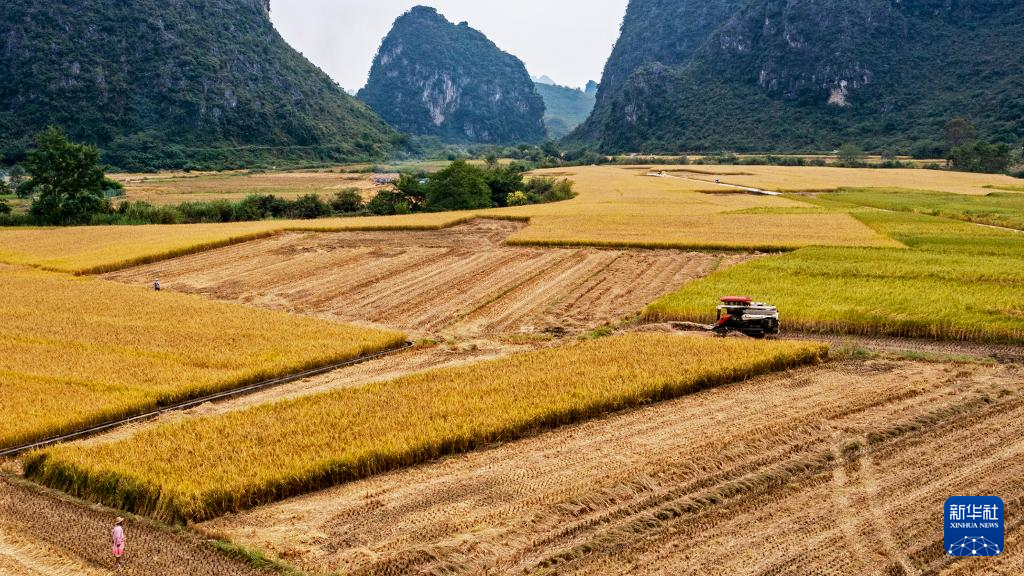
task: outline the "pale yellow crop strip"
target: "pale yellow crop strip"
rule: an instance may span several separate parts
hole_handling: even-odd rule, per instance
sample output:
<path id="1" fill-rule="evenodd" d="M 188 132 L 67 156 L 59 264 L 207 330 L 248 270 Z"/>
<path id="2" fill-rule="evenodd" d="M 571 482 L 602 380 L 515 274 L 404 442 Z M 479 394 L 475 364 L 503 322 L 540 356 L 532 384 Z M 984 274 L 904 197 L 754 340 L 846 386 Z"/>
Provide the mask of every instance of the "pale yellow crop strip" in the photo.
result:
<path id="1" fill-rule="evenodd" d="M 827 347 L 819 343 L 714 339 L 664 334 L 630 334 L 456 367 L 433 370 L 353 389 L 345 389 L 214 417 L 200 418 L 158 426 L 114 443 L 60 446 L 30 455 L 26 463 L 27 475 L 36 481 L 121 508 L 173 521 L 204 519 L 487 444 L 521 437 L 533 431 L 585 419 L 605 412 L 637 406 L 772 371 L 818 361 L 827 354 Z"/>
<path id="2" fill-rule="evenodd" d="M 160 293 L 90 278 L 80 278 L 32 269 L 0 265 L 0 414 L 0 448 L 10 447 L 134 414 L 163 405 L 318 366 L 327 365 L 402 344 L 404 334 L 339 324 L 167 292 Z"/>
<path id="3" fill-rule="evenodd" d="M 605 166 L 542 171 L 538 174 L 572 178 L 579 196 L 566 202 L 501 209 L 358 218 L 333 218 L 310 221 L 269 221 L 217 224 L 83 227 L 54 229 L 22 228 L 0 228 L 0 262 L 37 266 L 44 269 L 83 274 L 102 273 L 289 231 L 433 230 L 458 224 L 477 217 L 527 220 L 530 225 L 510 238 L 511 243 L 541 245 L 581 245 L 622 247 L 745 250 L 790 250 L 810 245 L 900 247 L 899 243 L 879 234 L 847 214 L 735 214 L 737 210 L 807 208 L 811 205 L 795 199 L 737 194 L 704 194 L 710 185 L 704 181 L 646 176 L 647 170 Z"/>

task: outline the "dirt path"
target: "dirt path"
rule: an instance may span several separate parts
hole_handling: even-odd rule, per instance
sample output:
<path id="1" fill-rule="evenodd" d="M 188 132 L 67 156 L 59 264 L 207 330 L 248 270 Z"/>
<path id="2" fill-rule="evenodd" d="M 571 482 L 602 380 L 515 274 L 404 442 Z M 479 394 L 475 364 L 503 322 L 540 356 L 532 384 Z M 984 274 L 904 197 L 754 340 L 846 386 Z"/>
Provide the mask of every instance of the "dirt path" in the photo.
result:
<path id="1" fill-rule="evenodd" d="M 928 573 L 946 566 L 941 541 L 941 504 L 948 495 L 976 489 L 1014 502 L 1024 498 L 1024 446 L 1017 439 L 1024 430 L 1024 380 L 1021 367 L 878 361 L 852 361 L 762 378 L 564 429 L 522 441 L 354 483 L 203 524 L 199 529 L 273 552 L 310 570 L 363 574 L 558 572 L 588 574 L 851 574 Z M 967 458 L 946 446 L 980 434 L 978 457 Z"/>
<path id="2" fill-rule="evenodd" d="M 88 506 L 57 494 L 5 478 L 0 478 L 0 574 L 15 576 L 92 576 L 111 573 L 109 534 L 116 514 L 109 510 Z M 197 574 L 216 576 L 252 576 L 273 574 L 268 571 L 257 570 L 227 557 L 192 535 L 175 533 L 146 522 L 130 520 L 126 523 L 128 549 L 126 569 L 117 574 L 145 576 L 193 576 Z"/>
<path id="3" fill-rule="evenodd" d="M 716 269 L 749 260 L 753 255 L 700 253 L 669 250 L 659 251 L 513 247 L 503 245 L 505 238 L 522 227 L 522 223 L 492 220 L 479 220 L 452 228 L 427 232 L 369 232 L 317 234 L 286 234 L 109 274 L 106 278 L 122 282 L 147 285 L 159 276 L 165 288 L 254 305 L 329 318 L 401 328 L 417 336 L 477 337 L 511 333 L 582 332 L 636 313 L 648 302 Z"/>

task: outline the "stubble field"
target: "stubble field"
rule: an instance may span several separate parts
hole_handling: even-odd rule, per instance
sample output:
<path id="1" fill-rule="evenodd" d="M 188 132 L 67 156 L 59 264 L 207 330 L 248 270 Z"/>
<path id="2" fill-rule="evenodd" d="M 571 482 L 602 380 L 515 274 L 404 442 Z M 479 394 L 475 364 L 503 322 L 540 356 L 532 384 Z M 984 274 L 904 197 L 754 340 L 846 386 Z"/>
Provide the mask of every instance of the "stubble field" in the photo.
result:
<path id="1" fill-rule="evenodd" d="M 1024 431 L 1024 389 L 1020 367 L 875 360 L 806 368 L 719 388 L 437 463 L 364 480 L 203 524 L 199 530 L 269 551 L 310 571 L 355 574 L 535 574 L 919 574 L 950 568 L 961 574 L 980 573 L 981 566 L 945 558 L 942 547 L 941 506 L 947 495 L 968 492 L 1000 494 L 1013 509 L 1007 525 L 1019 525 L 1019 505 L 1024 497 L 1024 447 L 1014 440 Z M 1010 554 L 995 564 L 1008 574 L 1022 567 L 1020 555 Z M 975 448 L 967 460 L 959 446 Z M 1007 535 L 1018 539 L 1019 527 Z"/>
<path id="2" fill-rule="evenodd" d="M 556 249 L 504 246 L 505 239 L 524 227 L 522 223 L 494 220 L 478 220 L 435 232 L 406 232 L 287 234 L 105 275 L 106 279 L 142 286 L 158 276 L 169 289 L 252 305 L 338 320 L 368 322 L 398 328 L 417 335 L 464 337 L 510 333 L 549 334 L 579 333 L 633 315 L 649 301 L 694 279 L 752 259 L 751 254 L 712 254 L 672 250 Z"/>

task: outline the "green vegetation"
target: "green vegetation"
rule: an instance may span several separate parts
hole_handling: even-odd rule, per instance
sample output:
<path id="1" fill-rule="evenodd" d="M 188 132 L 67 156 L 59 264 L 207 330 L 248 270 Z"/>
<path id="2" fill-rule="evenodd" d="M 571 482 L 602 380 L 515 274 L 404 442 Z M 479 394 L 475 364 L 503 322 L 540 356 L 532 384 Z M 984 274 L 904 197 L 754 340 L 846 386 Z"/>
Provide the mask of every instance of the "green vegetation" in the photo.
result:
<path id="1" fill-rule="evenodd" d="M 1024 137 L 1024 59 L 1020 58 L 1019 43 L 1024 33 L 1024 4 L 1007 0 L 984 2 L 936 2 L 912 0 L 897 3 L 872 0 L 825 0 L 780 4 L 770 0 L 633 0 L 627 10 L 620 37 L 606 67 L 593 116 L 569 140 L 595 145 L 604 153 L 637 152 L 672 154 L 721 150 L 795 152 L 830 151 L 850 141 L 871 152 L 894 151 L 926 158 L 945 158 L 950 151 L 977 138 L 997 144 L 1018 145 Z M 953 123 L 945 131 L 947 119 L 970 119 Z"/>
<path id="2" fill-rule="evenodd" d="M 3 128 L 0 163 L 20 162 L 34 134 L 52 124 L 63 128 L 73 139 L 100 147 L 104 162 L 131 171 L 165 168 L 213 169 L 259 165 L 272 166 L 294 163 L 357 161 L 379 157 L 395 148 L 401 138 L 377 116 L 286 43 L 275 30 L 269 17 L 268 1 L 210 0 L 170 3 L 153 0 L 7 0 L 0 4 L 0 38 L 4 38 L 4 56 L 0 64 L 0 124 Z"/>
<path id="3" fill-rule="evenodd" d="M 548 137 L 558 139 L 567 135 L 586 120 L 593 109 L 596 100 L 594 93 L 588 93 L 578 89 L 549 84 L 537 83 L 536 88 L 544 101 L 546 111 L 544 119 Z"/>
<path id="4" fill-rule="evenodd" d="M 718 297 L 727 294 L 742 294 L 780 306 L 785 328 L 805 331 L 1022 343 L 1024 339 L 1024 305 L 1019 296 L 1024 286 L 1024 235 L 928 215 L 860 209 L 853 213 L 867 225 L 906 244 L 910 249 L 829 248 L 810 247 L 717 272 L 651 304 L 643 314 L 648 319 L 711 322 Z"/>
<path id="5" fill-rule="evenodd" d="M 121 190 L 121 185 L 105 177 L 104 168 L 99 164 L 100 154 L 95 147 L 71 143 L 60 129 L 52 127 L 37 135 L 37 146 L 29 153 L 24 165 L 29 176 L 28 180 L 21 183 L 18 188 L 18 197 L 32 199 L 30 211 L 33 221 L 48 225 L 70 225 L 88 223 L 94 215 L 110 211 L 110 206 L 104 193 L 111 189 Z"/>
<path id="6" fill-rule="evenodd" d="M 566 179 L 558 180 L 553 178 L 535 177 L 525 181 L 523 174 L 525 167 L 515 164 L 500 166 L 495 158 L 491 158 L 484 169 L 460 160 L 433 174 L 403 174 L 392 190 L 380 192 L 367 206 L 368 212 L 379 215 L 406 214 L 419 211 L 435 212 L 525 205 L 563 201 L 575 197 L 572 182 Z"/>
<path id="7" fill-rule="evenodd" d="M 1011 150 L 1008 144 L 993 144 L 985 142 L 977 141 L 956 147 L 951 152 L 949 158 L 951 166 L 957 170 L 971 172 L 996 173 L 1005 172 L 1010 166 L 1011 160 L 1010 156 Z"/>
<path id="8" fill-rule="evenodd" d="M 1024 194 L 1009 192 L 994 192 L 985 196 L 971 196 L 961 194 L 927 191 L 896 189 L 864 189 L 848 188 L 836 193 L 826 195 L 828 199 L 860 206 L 930 215 L 983 224 L 1024 230 Z"/>
<path id="9" fill-rule="evenodd" d="M 504 144 L 540 141 L 544 136 L 544 104 L 522 62 L 514 56 L 503 52 L 482 34 L 463 23 L 455 26 L 432 8 L 418 6 L 398 18 L 382 44 L 371 69 L 367 85 L 359 93 L 359 97 L 397 129 L 417 135 L 438 137 L 441 141 Z"/>

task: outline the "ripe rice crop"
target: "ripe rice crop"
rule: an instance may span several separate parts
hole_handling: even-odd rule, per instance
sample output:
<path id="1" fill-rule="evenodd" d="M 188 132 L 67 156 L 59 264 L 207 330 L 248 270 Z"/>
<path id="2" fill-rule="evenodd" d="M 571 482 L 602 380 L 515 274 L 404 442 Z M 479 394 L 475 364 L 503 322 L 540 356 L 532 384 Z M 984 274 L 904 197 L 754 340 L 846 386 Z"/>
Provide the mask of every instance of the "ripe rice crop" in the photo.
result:
<path id="1" fill-rule="evenodd" d="M 523 436 L 537 430 L 582 420 L 605 412 L 634 407 L 757 375 L 821 360 L 828 348 L 820 343 L 710 339 L 661 334 L 629 334 L 472 364 L 432 370 L 358 388 L 349 388 L 222 415 L 164 424 L 114 442 L 64 445 L 31 454 L 26 461 L 26 474 L 36 481 L 121 508 L 171 521 L 200 520 L 334 485 L 341 482 Z"/>
<path id="2" fill-rule="evenodd" d="M 405 340 L 402 334 L 328 322 L 166 292 L 159 293 L 100 280 L 0 265 L 0 391 L 0 448 L 10 447 L 139 413 L 171 403 L 318 366 L 326 365 L 395 346 Z"/>
<path id="3" fill-rule="evenodd" d="M 402 230 L 432 230 L 457 224 L 481 216 L 531 221 L 528 227 L 510 238 L 510 243 L 530 245 L 579 245 L 624 247 L 745 250 L 789 250 L 810 245 L 895 247 L 899 244 L 869 228 L 846 213 L 735 213 L 749 209 L 779 210 L 809 208 L 809 203 L 788 198 L 735 194 L 710 195 L 698 193 L 715 185 L 704 182 L 646 176 L 646 171 L 604 166 L 537 172 L 572 179 L 579 195 L 571 200 L 549 204 L 466 212 L 428 213 L 387 217 L 339 218 L 299 221 L 268 221 L 216 224 L 77 227 L 56 229 L 0 228 L 0 262 L 29 265 L 83 275 L 107 272 L 289 231 Z"/>
<path id="4" fill-rule="evenodd" d="M 895 189 L 844 189 L 837 193 L 828 195 L 831 199 L 858 205 L 896 211 L 916 213 L 990 225 L 1024 230 L 1024 194 L 1009 192 L 994 192 L 984 196 L 972 196 L 950 193 Z"/>
<path id="5" fill-rule="evenodd" d="M 842 188 L 900 188 L 973 195 L 985 195 L 993 191 L 988 187 L 1001 186 L 1020 186 L 1020 180 L 1006 175 L 959 172 L 943 170 L 863 168 L 763 166 L 724 166 L 720 167 L 700 166 L 700 170 L 707 170 L 706 174 L 691 174 L 695 178 L 713 182 L 718 177 L 724 183 L 783 192 L 797 192 L 835 190 Z M 656 166 L 651 169 L 671 171 L 678 169 L 693 170 L 690 166 L 673 167 L 669 166 Z"/>
<path id="6" fill-rule="evenodd" d="M 35 266 L 48 270 L 84 274 L 98 274 L 265 237 L 284 231 L 378 230 L 383 229 L 406 230 L 433 230 L 468 220 L 465 214 L 438 213 L 387 217 L 343 218 L 297 221 L 265 221 L 213 224 L 126 226 L 101 226 L 54 228 L 0 228 L 0 262 Z"/>

